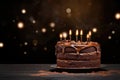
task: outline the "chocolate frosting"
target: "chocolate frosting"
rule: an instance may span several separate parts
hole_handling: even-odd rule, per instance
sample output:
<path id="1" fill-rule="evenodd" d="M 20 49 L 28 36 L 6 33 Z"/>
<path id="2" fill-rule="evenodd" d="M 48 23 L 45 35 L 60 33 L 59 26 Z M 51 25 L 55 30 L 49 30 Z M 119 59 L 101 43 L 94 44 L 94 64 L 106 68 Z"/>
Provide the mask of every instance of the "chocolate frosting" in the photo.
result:
<path id="1" fill-rule="evenodd" d="M 80 43 L 80 41 L 78 42 L 74 42 L 74 43 L 71 41 L 72 42 L 68 41 L 63 41 L 65 42 L 60 42 L 56 44 L 56 53 L 78 53 L 76 54 L 84 53 L 88 53 L 97 51 L 101 51 L 99 50 L 100 46 L 97 42 L 88 42 L 90 43 L 84 42 Z"/>
<path id="2" fill-rule="evenodd" d="M 79 54 L 80 53 L 87 53 L 97 51 L 97 48 L 93 46 L 89 46 L 91 47 L 85 47 L 84 49 L 80 50 Z"/>

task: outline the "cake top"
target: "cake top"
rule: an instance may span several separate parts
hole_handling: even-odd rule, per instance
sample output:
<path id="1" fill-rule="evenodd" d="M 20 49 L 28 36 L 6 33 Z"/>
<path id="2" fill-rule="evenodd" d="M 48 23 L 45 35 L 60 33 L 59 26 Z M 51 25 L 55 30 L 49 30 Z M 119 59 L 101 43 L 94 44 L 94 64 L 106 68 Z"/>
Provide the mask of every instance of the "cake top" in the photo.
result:
<path id="1" fill-rule="evenodd" d="M 70 41 L 72 40 L 61 40 L 63 41 L 58 41 L 56 45 L 60 45 L 69 46 L 71 45 L 72 47 L 72 45 L 77 46 L 86 46 L 90 45 L 88 46 L 92 45 L 96 46 L 94 45 L 99 45 L 99 43 L 97 42 L 92 42 L 94 41 L 86 42 L 88 41 L 84 42 L 79 41 L 75 42 L 74 40 Z"/>
<path id="2" fill-rule="evenodd" d="M 57 51 L 58 49 L 57 53 L 61 52 L 59 53 L 63 52 L 61 53 L 79 53 L 77 54 L 82 53 L 87 53 L 96 51 L 100 51 L 100 46 L 98 42 L 91 42 L 93 41 L 88 42 L 84 42 L 76 41 L 78 42 L 67 40 L 61 40 L 63 41 L 58 41 L 56 45 Z M 63 50 L 63 51 L 62 52 L 62 50 Z"/>
<path id="3" fill-rule="evenodd" d="M 67 41 L 67 36 L 68 36 L 67 32 L 64 32 L 59 35 L 60 39 L 60 41 L 58 41 L 55 47 L 56 47 L 56 53 L 78 53 L 76 54 L 85 53 L 89 53 L 97 51 L 100 51 L 100 46 L 98 42 L 95 42 L 91 41 L 91 37 L 92 33 L 90 30 L 86 36 L 86 41 L 83 41 L 83 30 L 80 30 L 80 32 L 77 28 L 76 32 L 75 36 L 76 34 L 76 40 L 72 40 L 72 30 L 69 30 L 69 38 Z M 79 37 L 80 34 L 80 39 L 78 39 Z"/>

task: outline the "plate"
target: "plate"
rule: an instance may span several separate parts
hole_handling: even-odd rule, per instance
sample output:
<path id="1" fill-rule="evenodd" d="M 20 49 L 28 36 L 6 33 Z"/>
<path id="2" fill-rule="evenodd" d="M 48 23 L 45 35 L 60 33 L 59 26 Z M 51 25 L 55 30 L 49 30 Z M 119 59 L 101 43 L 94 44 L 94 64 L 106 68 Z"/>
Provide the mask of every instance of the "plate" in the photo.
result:
<path id="1" fill-rule="evenodd" d="M 52 65 L 49 67 L 60 69 L 97 69 L 105 67 L 103 66 L 105 65 L 101 65 L 100 67 L 83 67 L 79 68 L 77 67 L 69 68 L 61 67 L 57 67 L 57 65 L 55 64 L 53 65 Z"/>

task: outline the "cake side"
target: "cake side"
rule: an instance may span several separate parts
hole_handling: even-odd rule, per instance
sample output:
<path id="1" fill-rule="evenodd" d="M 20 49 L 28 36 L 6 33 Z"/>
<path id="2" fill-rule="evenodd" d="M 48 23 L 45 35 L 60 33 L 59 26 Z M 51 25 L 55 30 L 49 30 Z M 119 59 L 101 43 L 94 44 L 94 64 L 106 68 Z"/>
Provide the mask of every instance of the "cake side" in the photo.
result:
<path id="1" fill-rule="evenodd" d="M 88 42 L 90 43 L 85 42 L 79 43 L 81 42 L 67 41 L 61 41 L 63 42 L 58 42 L 55 47 L 56 53 L 55 53 L 56 55 L 57 67 L 70 68 L 84 68 L 82 67 L 91 68 L 100 67 L 101 62 L 101 58 L 100 60 L 101 56 L 100 45 L 96 42 Z"/>

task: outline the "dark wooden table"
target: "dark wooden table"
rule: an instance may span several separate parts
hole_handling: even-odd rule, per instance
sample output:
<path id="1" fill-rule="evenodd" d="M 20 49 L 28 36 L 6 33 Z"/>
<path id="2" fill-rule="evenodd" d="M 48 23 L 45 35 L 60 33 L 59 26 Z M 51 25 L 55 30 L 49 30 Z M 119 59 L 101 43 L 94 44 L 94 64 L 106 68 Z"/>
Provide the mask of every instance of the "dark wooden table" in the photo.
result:
<path id="1" fill-rule="evenodd" d="M 55 67 L 52 67 L 56 64 L 0 64 L 0 80 L 120 80 L 120 64 L 101 64 L 101 68 L 93 69 L 59 69 Z"/>

